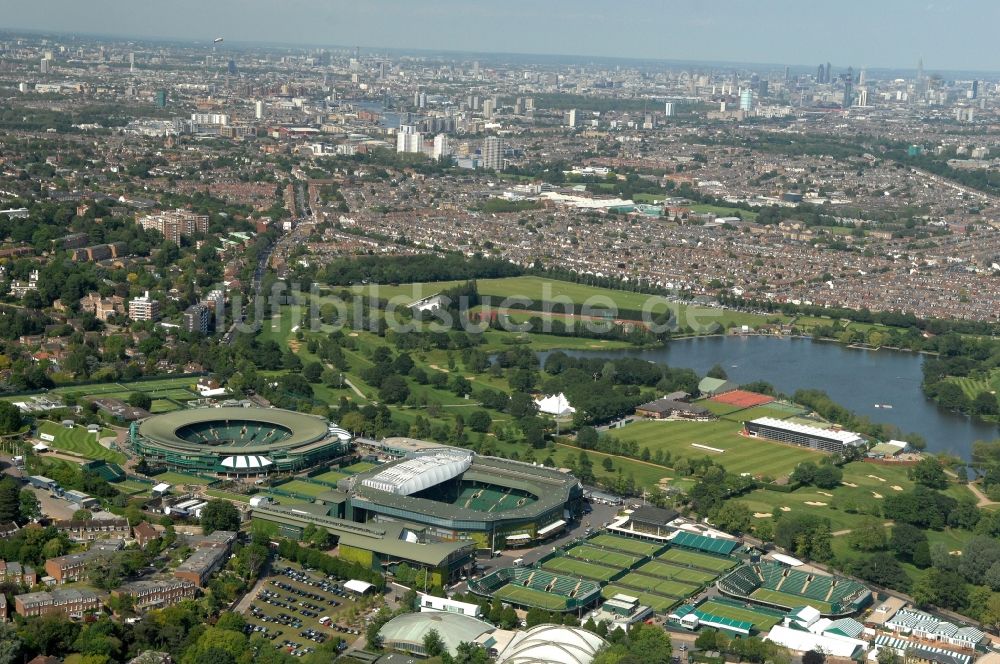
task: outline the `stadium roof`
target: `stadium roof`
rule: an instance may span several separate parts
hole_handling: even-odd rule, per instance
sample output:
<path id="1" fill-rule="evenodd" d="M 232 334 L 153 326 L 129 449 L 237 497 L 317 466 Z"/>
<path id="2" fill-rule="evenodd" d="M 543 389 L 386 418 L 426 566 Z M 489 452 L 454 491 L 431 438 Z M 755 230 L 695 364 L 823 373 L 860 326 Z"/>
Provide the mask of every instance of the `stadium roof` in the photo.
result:
<path id="1" fill-rule="evenodd" d="M 497 664 L 549 664 L 556 662 L 563 664 L 590 664 L 598 653 L 607 643 L 597 635 L 584 629 L 557 625 L 543 624 L 531 628 L 523 632 L 518 632 L 507 647 L 497 658 Z"/>
<path id="2" fill-rule="evenodd" d="M 700 550 L 712 553 L 728 555 L 740 544 L 736 541 L 717 538 L 712 538 L 683 531 L 678 531 L 674 537 L 670 540 L 672 544 Z"/>
<path id="3" fill-rule="evenodd" d="M 379 633 L 387 645 L 404 644 L 411 644 L 422 649 L 425 636 L 433 630 L 437 632 L 449 654 L 454 655 L 462 642 L 473 642 L 481 635 L 495 630 L 494 626 L 481 620 L 458 613 L 434 611 L 436 612 L 406 613 L 393 618 L 382 627 Z"/>
<path id="4" fill-rule="evenodd" d="M 141 422 L 138 427 L 139 435 L 173 448 L 202 452 L 208 449 L 220 454 L 224 453 L 233 455 L 266 454 L 276 449 L 295 447 L 325 439 L 329 434 L 329 425 L 326 419 L 315 416 L 282 409 L 269 408 L 221 407 L 180 410 L 151 417 Z M 284 428 L 291 432 L 290 436 L 276 443 L 264 445 L 221 445 L 213 446 L 185 440 L 177 435 L 177 431 L 183 427 L 201 423 L 216 422 L 224 423 L 228 420 L 244 422 L 251 421 Z"/>
<path id="5" fill-rule="evenodd" d="M 861 640 L 845 637 L 825 635 L 778 625 L 774 625 L 765 639 L 779 645 L 798 651 L 804 652 L 813 650 L 837 657 L 850 658 L 860 649 L 866 649 L 867 643 Z"/>
<path id="6" fill-rule="evenodd" d="M 472 453 L 456 449 L 443 449 L 414 457 L 388 467 L 362 480 L 362 485 L 392 494 L 407 496 L 440 484 L 465 472 L 472 465 Z"/>
<path id="7" fill-rule="evenodd" d="M 826 429 L 769 417 L 762 417 L 751 421 L 751 423 L 830 440 L 835 440 L 845 444 L 855 445 L 864 441 L 859 434 L 848 431 L 838 431 L 830 429 Z"/>
<path id="8" fill-rule="evenodd" d="M 724 617 L 701 611 L 690 605 L 683 605 L 669 615 L 671 619 L 679 621 L 692 614 L 697 617 L 699 624 L 748 635 L 753 627 L 753 623 L 748 621 L 743 621 Z"/>

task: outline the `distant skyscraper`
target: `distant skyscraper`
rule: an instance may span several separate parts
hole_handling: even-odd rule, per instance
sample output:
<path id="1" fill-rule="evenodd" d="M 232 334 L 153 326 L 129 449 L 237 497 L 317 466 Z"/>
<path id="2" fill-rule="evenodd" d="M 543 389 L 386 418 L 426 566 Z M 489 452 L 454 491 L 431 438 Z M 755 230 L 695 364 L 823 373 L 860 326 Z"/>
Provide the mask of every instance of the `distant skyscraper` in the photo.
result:
<path id="1" fill-rule="evenodd" d="M 832 83 L 832 74 L 831 63 L 827 61 L 825 69 L 824 83 Z"/>
<path id="2" fill-rule="evenodd" d="M 754 92 L 749 88 L 745 88 L 740 93 L 740 105 L 739 107 L 741 111 L 749 112 L 753 110 L 754 104 Z"/>
<path id="3" fill-rule="evenodd" d="M 135 56 L 134 52 L 130 52 L 129 56 L 130 72 L 130 73 L 134 73 L 135 67 Z"/>
<path id="4" fill-rule="evenodd" d="M 488 119 L 492 119 L 495 112 L 496 104 L 493 99 L 486 99 L 483 103 L 483 114 L 484 118 Z"/>
<path id="5" fill-rule="evenodd" d="M 165 108 L 167 101 L 167 95 L 166 90 L 162 89 L 157 89 L 154 96 L 154 101 L 155 105 L 159 108 Z"/>
<path id="6" fill-rule="evenodd" d="M 784 81 L 787 83 L 790 79 L 790 68 L 787 66 L 785 66 L 784 71 Z"/>
<path id="7" fill-rule="evenodd" d="M 502 143 L 500 138 L 495 136 L 489 136 L 484 141 L 482 151 L 482 167 L 486 169 L 497 170 L 502 170 L 503 166 Z"/>
<path id="8" fill-rule="evenodd" d="M 40 62 L 40 74 L 47 74 L 49 71 L 49 65 L 50 61 L 46 58 L 42 58 Z"/>
<path id="9" fill-rule="evenodd" d="M 849 76 L 844 79 L 844 92 L 843 107 L 846 108 L 850 107 L 853 103 L 853 83 L 852 78 Z"/>
<path id="10" fill-rule="evenodd" d="M 858 84 L 863 87 L 866 83 L 866 68 L 862 68 L 859 75 Z"/>
<path id="11" fill-rule="evenodd" d="M 978 80 L 973 80 L 972 84 L 971 93 L 971 99 L 978 99 L 978 94 L 979 84 Z"/>
<path id="12" fill-rule="evenodd" d="M 825 69 L 823 64 L 820 64 L 817 69 L 817 73 L 816 77 L 817 83 L 825 83 Z"/>
<path id="13" fill-rule="evenodd" d="M 238 69 L 234 59 L 229 59 L 227 65 L 227 71 L 228 75 L 233 76 L 238 76 Z"/>
<path id="14" fill-rule="evenodd" d="M 664 113 L 666 117 L 670 117 L 674 116 L 674 102 L 665 102 Z"/>
<path id="15" fill-rule="evenodd" d="M 397 153 L 419 153 L 423 151 L 423 137 L 422 133 L 416 131 L 415 125 L 401 125 L 397 134 Z"/>
<path id="16" fill-rule="evenodd" d="M 446 134 L 439 134 L 435 136 L 433 146 L 433 151 L 432 155 L 434 159 L 439 159 L 447 157 L 451 154 L 448 137 Z"/>
<path id="17" fill-rule="evenodd" d="M 858 105 L 860 107 L 868 107 L 868 93 L 867 89 L 862 88 L 859 92 Z"/>
<path id="18" fill-rule="evenodd" d="M 575 128 L 577 120 L 577 113 L 576 109 L 571 109 L 568 113 L 567 122 L 567 126 L 571 128 Z"/>
<path id="19" fill-rule="evenodd" d="M 261 100 L 257 100 L 255 103 L 255 119 L 262 119 L 264 115 L 264 102 Z"/>

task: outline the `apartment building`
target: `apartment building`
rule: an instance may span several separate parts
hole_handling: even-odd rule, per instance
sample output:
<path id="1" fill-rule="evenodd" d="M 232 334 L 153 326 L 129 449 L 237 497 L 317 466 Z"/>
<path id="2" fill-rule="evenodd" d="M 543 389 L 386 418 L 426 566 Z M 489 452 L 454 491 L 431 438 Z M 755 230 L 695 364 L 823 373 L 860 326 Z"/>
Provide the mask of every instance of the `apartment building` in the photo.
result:
<path id="1" fill-rule="evenodd" d="M 135 298 L 129 301 L 129 319 L 136 321 L 155 321 L 159 319 L 161 311 L 161 305 L 159 301 L 150 297 L 149 291 L 146 291 L 143 296 Z"/>
<path id="2" fill-rule="evenodd" d="M 122 539 L 94 540 L 89 550 L 48 559 L 45 564 L 45 573 L 54 579 L 57 584 L 63 584 L 84 579 L 87 575 L 89 567 L 95 559 L 103 555 L 108 555 L 122 548 L 124 543 Z"/>
<path id="3" fill-rule="evenodd" d="M 221 568 L 229 557 L 228 547 L 204 547 L 196 550 L 175 569 L 174 576 L 178 579 L 187 581 L 199 587 L 203 587 L 214 572 Z"/>
<path id="4" fill-rule="evenodd" d="M 38 581 L 37 574 L 33 568 L 22 564 L 18 562 L 6 562 L 0 559 L 0 581 L 19 584 L 29 587 L 35 585 Z"/>
<path id="5" fill-rule="evenodd" d="M 56 521 L 54 525 L 60 533 L 64 533 L 72 540 L 79 542 L 88 542 L 100 539 L 107 539 L 112 537 L 127 538 L 131 535 L 131 530 L 127 519 L 116 519 L 63 520 Z"/>
<path id="6" fill-rule="evenodd" d="M 208 216 L 195 214 L 182 209 L 142 216 L 137 222 L 145 229 L 159 231 L 165 239 L 179 245 L 182 237 L 189 237 L 197 233 L 204 233 L 208 231 Z"/>
<path id="7" fill-rule="evenodd" d="M 82 617 L 87 611 L 97 611 L 101 609 L 102 603 L 101 599 L 96 592 L 86 589 L 57 589 L 52 591 L 21 594 L 14 597 L 14 611 L 25 617 L 38 616 L 53 614 L 62 614 L 72 617 Z"/>
<path id="8" fill-rule="evenodd" d="M 142 611 L 152 608 L 158 608 L 175 604 L 185 599 L 194 598 L 197 592 L 197 586 L 188 580 L 182 579 L 167 579 L 165 580 L 140 580 L 125 584 L 111 592 L 112 596 L 117 597 L 125 596 L 130 597 L 134 608 Z"/>

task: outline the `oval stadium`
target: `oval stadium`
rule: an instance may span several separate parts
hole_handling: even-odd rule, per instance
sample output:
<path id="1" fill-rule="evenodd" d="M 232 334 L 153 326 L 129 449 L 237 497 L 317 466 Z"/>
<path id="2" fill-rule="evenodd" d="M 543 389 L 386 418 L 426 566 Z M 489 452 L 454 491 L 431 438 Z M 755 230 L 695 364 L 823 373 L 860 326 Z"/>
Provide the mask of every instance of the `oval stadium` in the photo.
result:
<path id="1" fill-rule="evenodd" d="M 183 410 L 154 416 L 131 425 L 129 436 L 131 447 L 151 465 L 183 471 L 227 477 L 255 477 L 277 472 L 295 472 L 345 456 L 350 450 L 351 435 L 324 418 L 281 409 L 264 408 L 223 407 Z"/>

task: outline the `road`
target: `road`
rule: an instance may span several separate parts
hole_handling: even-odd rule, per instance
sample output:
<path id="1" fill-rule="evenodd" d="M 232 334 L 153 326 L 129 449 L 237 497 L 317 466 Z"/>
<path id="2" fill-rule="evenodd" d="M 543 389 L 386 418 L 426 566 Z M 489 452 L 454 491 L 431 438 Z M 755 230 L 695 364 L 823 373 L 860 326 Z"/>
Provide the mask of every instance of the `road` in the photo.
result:
<path id="1" fill-rule="evenodd" d="M 243 614 L 247 612 L 255 599 L 270 577 L 272 564 L 272 558 L 269 556 L 262 569 L 258 580 L 253 586 L 238 602 L 234 610 L 237 614 Z"/>

